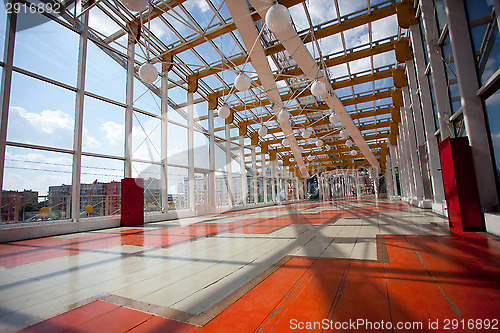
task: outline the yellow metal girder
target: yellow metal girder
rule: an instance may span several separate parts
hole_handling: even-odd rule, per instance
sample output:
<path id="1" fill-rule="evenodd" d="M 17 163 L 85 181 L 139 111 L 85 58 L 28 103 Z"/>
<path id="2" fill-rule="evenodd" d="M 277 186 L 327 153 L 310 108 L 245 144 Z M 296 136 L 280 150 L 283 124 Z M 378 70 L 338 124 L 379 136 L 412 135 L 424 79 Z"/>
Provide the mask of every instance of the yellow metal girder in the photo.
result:
<path id="1" fill-rule="evenodd" d="M 385 139 L 389 138 L 389 134 L 383 133 L 380 134 L 364 136 L 365 141 L 374 140 L 378 139 L 379 140 Z M 333 147 L 333 146 L 340 145 L 344 145 L 347 140 L 345 139 L 341 139 L 343 140 L 337 140 L 330 142 L 325 142 L 325 144 L 328 144 Z M 287 147 L 284 147 L 280 148 L 275 149 L 278 153 L 282 153 L 289 152 L 291 148 Z M 307 144 L 305 145 L 299 146 L 304 148 L 305 149 L 317 148 L 315 144 Z M 263 143 L 262 141 L 261 144 Z"/>
<path id="2" fill-rule="evenodd" d="M 394 71 L 397 69 L 388 69 L 379 71 L 373 74 L 369 74 L 356 77 L 352 79 L 344 80 L 332 83 L 332 89 L 338 89 L 347 87 L 378 80 L 383 79 L 394 76 Z M 218 97 L 224 96 L 230 94 L 235 89 L 231 88 L 227 88 L 208 95 L 209 97 L 213 96 Z M 301 97 L 310 96 L 311 94 L 310 90 L 306 89 L 303 93 L 295 97 Z M 279 75 L 275 75 L 276 81 L 285 79 L 285 77 Z M 258 87 L 260 84 L 260 80 L 254 80 L 252 84 L 253 86 L 257 85 Z M 286 95 L 290 98 L 292 95 Z"/>
<path id="3" fill-rule="evenodd" d="M 372 129 L 386 128 L 390 128 L 391 123 L 394 123 L 391 121 L 381 121 L 383 122 L 379 122 L 372 124 L 368 124 L 359 126 L 358 128 L 360 131 Z M 337 129 L 337 130 L 331 131 L 326 131 L 315 133 L 315 137 L 320 137 L 330 135 L 334 135 L 341 130 Z M 266 142 L 266 144 L 276 144 L 280 143 L 283 139 L 273 139 L 264 141 L 261 142 Z M 295 136 L 295 137 L 297 141 L 306 140 L 301 136 Z"/>

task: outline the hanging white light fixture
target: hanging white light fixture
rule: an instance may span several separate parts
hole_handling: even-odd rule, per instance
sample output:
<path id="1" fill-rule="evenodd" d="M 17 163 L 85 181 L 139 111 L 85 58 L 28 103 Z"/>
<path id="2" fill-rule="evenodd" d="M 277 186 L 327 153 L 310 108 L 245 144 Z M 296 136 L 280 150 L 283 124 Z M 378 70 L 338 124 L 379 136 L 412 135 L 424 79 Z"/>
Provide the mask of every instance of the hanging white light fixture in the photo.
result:
<path id="1" fill-rule="evenodd" d="M 341 121 L 340 120 L 339 116 L 334 112 L 331 112 L 333 113 L 329 116 L 329 120 L 332 125 L 334 125 Z"/>
<path id="2" fill-rule="evenodd" d="M 302 136 L 304 139 L 308 139 L 310 137 L 311 133 L 311 131 L 307 129 L 304 129 L 302 132 Z"/>
<path id="3" fill-rule="evenodd" d="M 138 12 L 143 10 L 148 4 L 148 0 L 121 0 L 122 4 L 129 10 L 133 12 Z"/>
<path id="4" fill-rule="evenodd" d="M 139 75 L 142 81 L 149 83 L 153 83 L 156 80 L 158 76 L 158 72 L 154 65 L 150 63 L 144 63 L 139 69 Z"/>
<path id="5" fill-rule="evenodd" d="M 321 97 L 326 95 L 327 91 L 326 86 L 322 81 L 317 80 L 312 84 L 310 89 L 312 94 L 317 97 Z"/>
<path id="6" fill-rule="evenodd" d="M 345 143 L 348 147 L 352 147 L 353 143 L 350 139 L 345 142 Z"/>
<path id="7" fill-rule="evenodd" d="M 264 137 L 268 134 L 268 131 L 267 127 L 263 126 L 258 130 L 258 132 L 259 136 Z"/>
<path id="8" fill-rule="evenodd" d="M 329 151 L 330 149 L 330 147 L 327 143 L 325 146 L 325 151 Z"/>
<path id="9" fill-rule="evenodd" d="M 286 138 L 285 137 L 282 141 L 282 143 L 284 146 L 288 146 L 289 144 L 289 140 Z"/>
<path id="10" fill-rule="evenodd" d="M 219 108 L 218 113 L 219 117 L 223 119 L 227 119 L 230 115 L 230 109 L 226 106 L 228 105 L 224 105 Z"/>
<path id="11" fill-rule="evenodd" d="M 278 120 L 281 122 L 285 122 L 289 120 L 290 116 L 289 112 L 287 110 L 283 109 L 282 109 L 277 116 Z"/>
<path id="12" fill-rule="evenodd" d="M 319 139 L 318 138 L 315 143 L 317 147 L 319 147 L 323 146 L 323 142 L 324 144 L 323 140 Z"/>
<path id="13" fill-rule="evenodd" d="M 353 150 L 350 152 L 351 156 L 356 156 L 357 155 L 357 151 L 355 150 Z"/>
<path id="14" fill-rule="evenodd" d="M 291 19 L 290 14 L 288 8 L 280 4 L 276 4 L 271 6 L 267 12 L 265 17 L 265 21 L 267 26 L 273 33 L 277 33 L 283 31 L 291 25 Z"/>
<path id="15" fill-rule="evenodd" d="M 251 85 L 251 79 L 245 73 L 241 72 L 241 74 L 240 72 L 236 78 L 235 77 L 234 84 L 235 88 L 239 91 L 245 91 L 249 89 Z"/>
<path id="16" fill-rule="evenodd" d="M 307 158 L 308 161 L 312 161 L 313 160 L 313 156 L 311 155 L 310 154 Z"/>
<path id="17" fill-rule="evenodd" d="M 340 134 L 341 137 L 345 139 L 349 136 L 348 132 L 344 129 L 342 129 L 339 134 Z"/>

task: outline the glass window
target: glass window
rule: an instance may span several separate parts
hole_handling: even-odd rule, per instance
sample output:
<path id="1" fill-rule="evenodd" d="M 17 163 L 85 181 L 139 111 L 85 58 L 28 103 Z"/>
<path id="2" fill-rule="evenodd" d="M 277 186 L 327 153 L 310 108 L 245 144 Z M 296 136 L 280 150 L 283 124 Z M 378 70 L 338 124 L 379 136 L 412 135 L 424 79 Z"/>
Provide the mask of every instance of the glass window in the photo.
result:
<path id="1" fill-rule="evenodd" d="M 169 106 L 168 105 L 168 110 L 167 117 L 168 119 L 181 124 L 186 125 L 187 125 L 187 110 L 181 108 L 177 109 L 174 109 Z M 169 100 L 170 98 L 170 90 L 169 92 Z"/>
<path id="2" fill-rule="evenodd" d="M 168 195 L 172 197 L 173 203 L 173 207 L 169 206 L 169 210 L 175 209 L 178 210 L 189 209 L 189 197 L 188 195 L 189 191 L 188 172 L 188 168 L 183 168 L 168 166 L 167 169 L 167 173 Z"/>
<path id="3" fill-rule="evenodd" d="M 188 165 L 188 132 L 187 128 L 175 124 L 169 123 L 167 125 L 167 163 L 171 164 L 182 165 Z"/>
<path id="4" fill-rule="evenodd" d="M 233 191 L 232 195 L 233 199 L 233 205 L 241 205 L 243 204 L 242 185 L 242 176 L 238 174 L 233 174 L 232 177 L 232 185 Z"/>
<path id="5" fill-rule="evenodd" d="M 120 56 L 113 52 L 101 46 L 96 45 L 92 42 L 88 42 L 87 60 L 85 90 L 116 101 L 124 103 L 126 98 L 126 70 L 116 61 L 112 57 L 120 58 Z"/>
<path id="6" fill-rule="evenodd" d="M 7 16 L 5 6 L 0 6 L 0 55 L 3 62 L 4 56 L 4 52 L 6 32 L 6 22 Z"/>
<path id="7" fill-rule="evenodd" d="M 454 130 L 455 137 L 460 137 L 467 136 L 463 114 L 463 113 L 456 118 L 455 118 L 453 122 Z"/>
<path id="8" fill-rule="evenodd" d="M 228 181 L 227 174 L 225 173 L 219 172 L 215 172 L 215 187 L 216 191 L 215 198 L 216 207 L 227 207 L 229 204 L 228 185 Z"/>
<path id="9" fill-rule="evenodd" d="M 107 216 L 120 214 L 121 194 L 121 180 L 124 174 L 124 162 L 120 160 L 93 157 L 89 156 L 82 156 L 81 179 L 80 217 L 86 217 Z M 89 212 L 89 205 L 92 207 L 91 212 Z"/>
<path id="10" fill-rule="evenodd" d="M 499 31 L 494 13 L 493 4 L 491 1 L 483 0 L 467 0 L 466 5 L 472 42 L 473 43 L 476 57 L 476 66 L 478 71 L 478 75 L 482 85 L 500 68 L 500 42 Z"/>
<path id="11" fill-rule="evenodd" d="M 161 99 L 138 80 L 134 78 L 134 107 L 148 112 L 157 115 L 161 115 Z"/>
<path id="12" fill-rule="evenodd" d="M 14 59 L 14 66 L 15 66 L 76 87 L 79 41 L 78 34 L 54 21 L 51 20 L 40 25 L 36 25 L 26 29 L 16 32 Z M 25 20 L 36 20 L 41 14 L 30 13 L 24 14 L 18 15 L 17 24 L 17 29 L 21 28 L 26 25 Z"/>
<path id="13" fill-rule="evenodd" d="M 436 101 L 433 84 L 432 75 L 430 74 L 428 75 L 427 75 L 432 103 L 434 118 L 435 125 L 435 129 L 433 130 L 436 130 L 440 128 L 438 117 L 437 107 L 436 105 Z"/>
<path id="14" fill-rule="evenodd" d="M 74 126 L 75 102 L 75 93 L 71 91 L 13 71 L 7 134 L 7 140 L 11 141 L 41 145 L 53 147 L 71 149 L 73 148 Z"/>
<path id="15" fill-rule="evenodd" d="M 7 222 L 35 221 L 69 219 L 71 215 L 71 201 L 72 155 L 68 154 L 7 146 L 6 149 L 2 199 L 1 220 Z M 39 212 L 42 207 L 46 207 L 46 214 Z"/>
<path id="16" fill-rule="evenodd" d="M 231 143 L 231 169 L 232 173 L 239 173 L 241 172 L 240 155 L 240 146 L 233 143 Z"/>
<path id="17" fill-rule="evenodd" d="M 486 114 L 489 126 L 489 130 L 491 137 L 493 152 L 494 163 L 496 166 L 497 188 L 500 184 L 500 89 L 497 89 L 494 93 L 485 100 L 485 104 Z"/>
<path id="18" fill-rule="evenodd" d="M 125 124 L 125 108 L 91 97 L 86 96 L 84 104 L 83 125 L 83 151 L 87 152 L 98 153 L 122 157 L 124 156 Z"/>
<path id="19" fill-rule="evenodd" d="M 137 162 L 132 162 L 132 169 L 133 171 L 132 176 L 144 179 L 144 210 L 146 214 L 151 213 L 158 212 L 162 211 L 161 198 L 161 165 L 157 164 L 152 164 Z"/>
<path id="20" fill-rule="evenodd" d="M 438 25 L 440 33 L 441 33 L 444 27 L 447 22 L 446 10 L 445 7 L 444 0 L 435 0 L 434 3 L 435 3 L 435 7 Z"/>
<path id="21" fill-rule="evenodd" d="M 203 168 L 208 169 L 209 167 L 209 138 L 204 134 L 194 130 L 194 163 L 195 167 Z"/>
<path id="22" fill-rule="evenodd" d="M 221 171 L 226 170 L 226 154 L 225 141 L 215 142 L 215 169 Z"/>
<path id="23" fill-rule="evenodd" d="M 446 76 L 448 87 L 451 109 L 453 113 L 455 112 L 462 106 L 461 101 L 455 65 L 454 63 L 453 52 L 450 40 L 450 35 L 448 33 L 441 47 L 442 49 L 442 54 L 444 62 Z"/>
<path id="24" fill-rule="evenodd" d="M 139 159 L 147 161 L 161 161 L 161 120 L 157 118 L 142 114 L 138 112 L 134 112 L 133 115 L 132 144 L 132 157 L 135 159 Z"/>
<path id="25" fill-rule="evenodd" d="M 429 56 L 427 50 L 426 34 L 422 19 L 419 20 L 419 25 L 421 36 L 424 53 L 425 61 L 426 66 L 429 62 Z"/>

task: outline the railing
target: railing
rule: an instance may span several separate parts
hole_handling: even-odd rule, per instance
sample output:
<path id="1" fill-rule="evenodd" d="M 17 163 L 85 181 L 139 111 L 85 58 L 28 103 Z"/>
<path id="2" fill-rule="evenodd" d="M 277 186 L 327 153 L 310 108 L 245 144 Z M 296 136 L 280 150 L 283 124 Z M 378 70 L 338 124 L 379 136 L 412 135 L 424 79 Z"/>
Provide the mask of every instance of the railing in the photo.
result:
<path id="1" fill-rule="evenodd" d="M 71 208 L 72 204 L 71 195 L 56 195 L 50 194 L 45 196 L 25 195 L 20 192 L 14 195 L 3 194 L 0 215 L 0 223 L 31 223 L 64 220 L 70 220 L 73 218 Z M 111 195 L 107 194 L 95 194 L 91 195 L 81 195 L 79 211 L 80 218 L 91 218 L 107 216 L 115 216 L 121 214 L 121 194 L 115 194 Z M 163 212 L 161 205 L 160 193 L 155 191 L 145 191 L 144 200 L 144 214 L 155 214 Z M 189 209 L 187 196 L 182 193 L 178 194 L 168 195 L 168 211 Z"/>

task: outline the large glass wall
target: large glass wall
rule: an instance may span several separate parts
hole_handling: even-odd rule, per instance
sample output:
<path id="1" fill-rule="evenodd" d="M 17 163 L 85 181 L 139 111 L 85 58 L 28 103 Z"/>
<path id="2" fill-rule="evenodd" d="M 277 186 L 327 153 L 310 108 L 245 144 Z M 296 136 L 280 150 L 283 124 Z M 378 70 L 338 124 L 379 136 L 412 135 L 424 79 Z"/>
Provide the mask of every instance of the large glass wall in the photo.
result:
<path id="1" fill-rule="evenodd" d="M 492 148 L 494 164 L 496 169 L 497 189 L 500 189 L 500 93 L 500 84 L 489 85 L 489 82 L 496 80 L 497 82 L 500 75 L 500 32 L 498 24 L 498 13 L 496 13 L 492 2 L 485 0 L 466 0 L 466 8 L 468 17 L 471 40 L 475 53 L 476 67 L 479 81 L 482 86 L 481 90 L 486 114 Z"/>
<path id="2" fill-rule="evenodd" d="M 162 118 L 160 91 L 160 79 L 149 85 L 127 74 L 126 35 L 114 44 L 99 43 L 99 33 L 104 33 L 104 25 L 90 30 L 90 39 L 82 38 L 82 27 L 60 17 L 56 20 L 37 18 L 41 23 L 35 26 L 31 22 L 39 14 L 19 15 L 13 54 L 13 71 L 11 83 L 9 114 L 6 134 L 7 140 L 2 192 L 1 221 L 10 222 L 53 220 L 68 220 L 119 215 L 121 202 L 121 181 L 130 168 L 131 176 L 145 179 L 145 213 L 155 213 L 186 209 L 206 200 L 209 179 L 215 179 L 215 204 L 217 208 L 265 202 L 263 187 L 267 187 L 267 200 L 272 201 L 270 166 L 258 173 L 253 168 L 249 137 L 244 138 L 244 147 L 240 147 L 237 121 L 230 125 L 230 136 L 225 135 L 225 121 L 219 117 L 209 118 L 208 104 L 199 93 L 194 93 L 194 128 L 190 128 L 187 119 L 187 91 L 184 85 L 169 85 L 167 118 Z M 6 15 L 4 7 L 0 5 L 0 54 L 4 53 L 6 30 Z M 189 168 L 195 168 L 195 198 L 190 198 Z M 210 163 L 210 128 L 214 128 L 214 145 L 215 165 Z M 189 132 L 193 130 L 194 160 L 189 160 Z M 73 181 L 79 179 L 80 194 L 72 193 Z M 179 81 L 180 77 L 171 71 L 168 75 L 169 82 Z M 127 97 L 127 86 L 132 80 L 133 86 L 131 99 Z M 79 59 L 81 47 L 87 47 L 85 59 Z M 106 20 L 110 30 L 120 27 L 114 22 Z M 130 162 L 124 148 L 131 142 Z M 168 207 L 164 207 L 161 195 L 166 192 Z M 127 127 L 127 114 L 131 119 L 131 128 Z M 162 156 L 162 146 L 166 144 L 166 156 Z M 135 59 L 137 65 L 144 61 L 140 56 Z M 162 163 L 165 163 L 166 175 L 162 175 Z M 76 103 L 82 99 L 83 111 Z M 84 90 L 78 91 L 78 84 L 83 84 Z M 136 53 L 141 54 L 140 46 L 136 46 Z M 166 187 L 161 182 L 162 178 L 167 181 Z M 231 167 L 225 162 L 228 155 Z M 275 194 L 283 199 L 283 192 Z M 74 203 L 79 209 L 71 209 Z M 91 16 L 92 23 L 98 18 Z M 81 142 L 78 134 L 81 130 Z M 166 135 L 161 131 L 166 128 Z"/>

